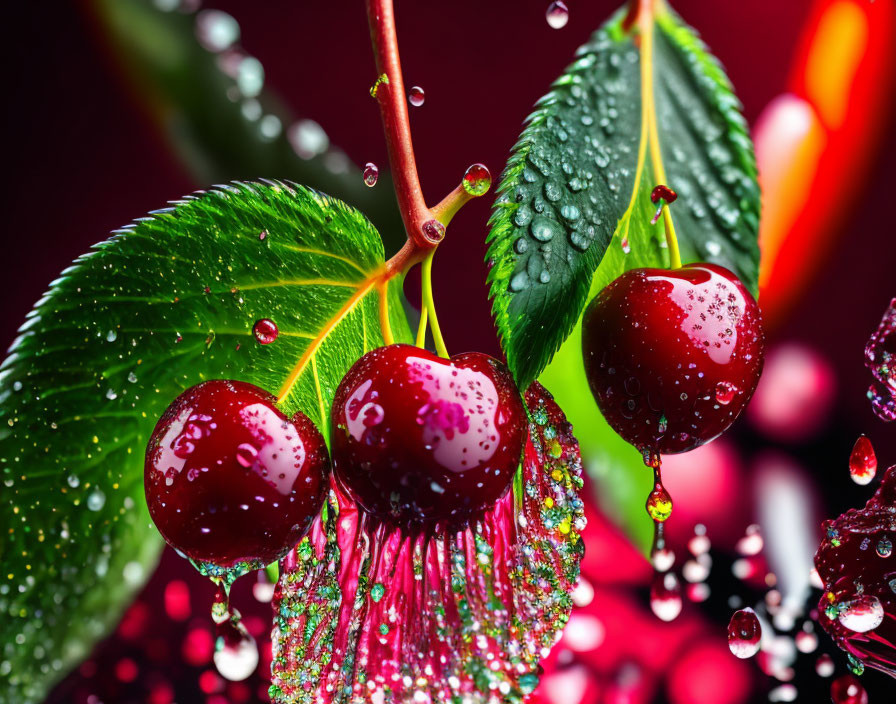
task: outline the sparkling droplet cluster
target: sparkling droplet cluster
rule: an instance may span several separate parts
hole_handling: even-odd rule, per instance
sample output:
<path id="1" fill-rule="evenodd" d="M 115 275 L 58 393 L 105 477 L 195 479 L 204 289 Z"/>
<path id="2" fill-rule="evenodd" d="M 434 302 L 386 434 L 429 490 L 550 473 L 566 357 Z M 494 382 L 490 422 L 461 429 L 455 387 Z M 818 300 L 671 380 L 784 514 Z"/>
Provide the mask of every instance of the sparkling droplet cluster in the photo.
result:
<path id="1" fill-rule="evenodd" d="M 311 534 L 282 563 L 283 571 L 275 597 L 274 659 L 271 698 L 276 703 L 312 703 L 322 693 L 343 692 L 346 699 L 359 702 L 408 701 L 506 702 L 530 693 L 538 684 L 538 661 L 547 654 L 568 619 L 583 550 L 580 532 L 584 527 L 583 504 L 579 497 L 582 469 L 578 446 L 562 413 L 544 389 L 535 384 L 525 395 L 530 415 L 530 436 L 514 491 L 467 528 L 395 528 L 361 512 L 335 488 L 324 520 L 315 524 Z"/>
<path id="2" fill-rule="evenodd" d="M 891 302 L 878 328 L 872 335 L 865 348 L 865 364 L 875 378 L 870 387 L 867 394 L 875 413 L 884 421 L 896 421 L 896 297 Z"/>

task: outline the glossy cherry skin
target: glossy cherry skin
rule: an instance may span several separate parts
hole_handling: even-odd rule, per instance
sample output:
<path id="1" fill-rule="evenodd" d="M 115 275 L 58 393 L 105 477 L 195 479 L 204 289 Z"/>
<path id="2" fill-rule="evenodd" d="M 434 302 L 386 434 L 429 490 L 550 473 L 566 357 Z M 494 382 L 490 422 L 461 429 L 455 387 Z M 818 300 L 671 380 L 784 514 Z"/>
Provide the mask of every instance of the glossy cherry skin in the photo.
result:
<path id="1" fill-rule="evenodd" d="M 742 411 L 756 388 L 763 364 L 764 337 L 759 306 L 735 275 L 719 265 L 690 264 L 676 270 L 634 269 L 622 274 L 595 297 L 584 314 L 582 335 L 583 355 L 587 379 L 601 412 L 615 431 L 638 449 L 666 454 L 685 452 L 712 440 L 726 430 Z"/>
<path id="2" fill-rule="evenodd" d="M 160 419 L 147 446 L 144 481 L 150 515 L 167 542 L 192 560 L 225 568 L 244 562 L 260 567 L 279 559 L 302 538 L 321 508 L 328 490 L 329 461 L 323 437 L 308 418 L 299 412 L 289 420 L 275 406 L 276 399 L 267 391 L 245 382 L 213 380 L 189 388 L 171 404 Z"/>
<path id="3" fill-rule="evenodd" d="M 402 523 L 462 519 L 493 504 L 506 493 L 520 462 L 527 434 L 527 416 L 519 393 L 506 367 L 486 354 L 468 353 L 444 359 L 411 345 L 397 344 L 372 351 L 357 361 L 337 388 L 331 414 L 331 440 L 334 476 L 341 487 L 370 513 Z"/>

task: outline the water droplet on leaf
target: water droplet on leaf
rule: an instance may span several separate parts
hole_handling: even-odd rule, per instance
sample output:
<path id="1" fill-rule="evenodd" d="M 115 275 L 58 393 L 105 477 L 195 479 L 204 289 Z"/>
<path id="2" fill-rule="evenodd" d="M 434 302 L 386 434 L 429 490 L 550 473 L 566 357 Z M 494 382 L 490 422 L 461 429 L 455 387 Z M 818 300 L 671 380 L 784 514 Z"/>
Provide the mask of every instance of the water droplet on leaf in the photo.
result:
<path id="1" fill-rule="evenodd" d="M 258 342 L 263 345 L 267 345 L 273 343 L 277 338 L 279 334 L 279 329 L 272 319 L 264 318 L 257 320 L 253 327 L 253 334 Z"/>

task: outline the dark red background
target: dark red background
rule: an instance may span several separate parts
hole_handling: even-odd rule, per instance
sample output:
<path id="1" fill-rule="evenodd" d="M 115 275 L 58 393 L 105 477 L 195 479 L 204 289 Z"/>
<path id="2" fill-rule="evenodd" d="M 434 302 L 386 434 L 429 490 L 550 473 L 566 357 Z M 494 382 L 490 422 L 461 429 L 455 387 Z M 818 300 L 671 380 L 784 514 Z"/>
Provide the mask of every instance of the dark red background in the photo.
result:
<path id="1" fill-rule="evenodd" d="M 204 184 L 193 182 L 126 89 L 90 17 L 87 3 L 25 3 L 5 10 L 4 73 L 5 111 L 4 256 L 0 262 L 4 295 L 0 327 L 0 344 L 11 341 L 29 308 L 66 264 L 111 230 Z M 556 32 L 543 21 L 547 0 L 458 0 L 443 2 L 396 2 L 406 83 L 425 87 L 426 104 L 410 111 L 421 178 L 427 199 L 433 203 L 455 186 L 467 165 L 481 160 L 497 177 L 532 105 L 570 61 L 575 49 L 618 4 L 604 0 L 570 0 L 570 25 Z M 827 494 L 831 516 L 866 494 L 827 480 L 825 473 L 844 470 L 821 462 L 832 448 L 844 456 L 859 431 L 869 432 L 885 465 L 896 461 L 896 434 L 873 416 L 863 395 L 869 379 L 861 361 L 861 349 L 896 290 L 896 243 L 893 238 L 891 161 L 896 155 L 896 135 L 891 129 L 878 150 L 862 198 L 843 228 L 840 247 L 802 297 L 788 324 L 777 332 L 776 339 L 805 341 L 830 359 L 838 373 L 840 394 L 832 427 L 839 429 L 823 448 L 803 447 L 802 459 L 818 470 L 818 484 Z M 377 108 L 367 92 L 374 75 L 363 3 L 282 0 L 252 3 L 222 0 L 205 4 L 231 12 L 241 23 L 243 47 L 263 61 L 269 83 L 299 115 L 317 120 L 356 163 L 388 163 Z M 677 0 L 674 7 L 699 30 L 726 67 L 752 123 L 770 99 L 785 90 L 793 50 L 810 4 L 808 0 L 732 2 Z M 452 224 L 434 269 L 436 297 L 449 349 L 498 351 L 484 287 L 484 241 L 490 198 L 484 198 L 467 206 Z M 233 173 L 232 178 L 276 177 L 280 174 Z M 892 86 L 880 86 L 892 103 Z"/>

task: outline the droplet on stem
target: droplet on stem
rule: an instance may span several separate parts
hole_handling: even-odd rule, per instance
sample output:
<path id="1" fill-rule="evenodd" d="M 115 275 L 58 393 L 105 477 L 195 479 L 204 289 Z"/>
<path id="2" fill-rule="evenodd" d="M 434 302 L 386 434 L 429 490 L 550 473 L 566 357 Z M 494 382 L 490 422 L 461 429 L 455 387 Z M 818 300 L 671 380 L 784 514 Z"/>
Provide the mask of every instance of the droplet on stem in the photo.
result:
<path id="1" fill-rule="evenodd" d="M 861 435 L 857 440 L 851 452 L 849 459 L 849 468 L 851 477 L 854 482 L 860 485 L 866 485 L 870 483 L 876 474 L 877 466 L 877 458 L 870 440 L 865 435 Z"/>
<path id="2" fill-rule="evenodd" d="M 409 92 L 408 99 L 410 104 L 415 107 L 419 107 L 423 105 L 425 101 L 425 94 L 423 88 L 419 86 L 413 86 Z"/>
<path id="3" fill-rule="evenodd" d="M 422 226 L 422 231 L 425 237 L 432 242 L 439 242 L 445 237 L 445 226 L 434 218 L 425 222 Z"/>
<path id="4" fill-rule="evenodd" d="M 755 612 L 750 607 L 734 612 L 728 625 L 727 634 L 729 648 L 736 657 L 744 659 L 754 656 L 760 650 L 761 632 L 761 625 Z"/>
<path id="5" fill-rule="evenodd" d="M 369 187 L 373 187 L 378 182 L 379 171 L 378 167 L 372 161 L 365 164 L 363 172 L 363 182 Z"/>
<path id="6" fill-rule="evenodd" d="M 486 166 L 480 163 L 476 163 L 468 168 L 463 177 L 462 184 L 465 191 L 470 195 L 476 197 L 483 195 L 489 190 L 492 181 L 490 172 Z"/>
<path id="7" fill-rule="evenodd" d="M 569 17 L 569 10 L 565 3 L 560 0 L 556 0 L 549 5 L 546 12 L 546 18 L 548 25 L 554 29 L 561 29 L 568 23 Z"/>
<path id="8" fill-rule="evenodd" d="M 263 345 L 267 345 L 273 343 L 277 338 L 279 334 L 279 330 L 276 324 L 273 320 L 266 318 L 257 320 L 253 327 L 253 334 L 258 342 Z"/>

